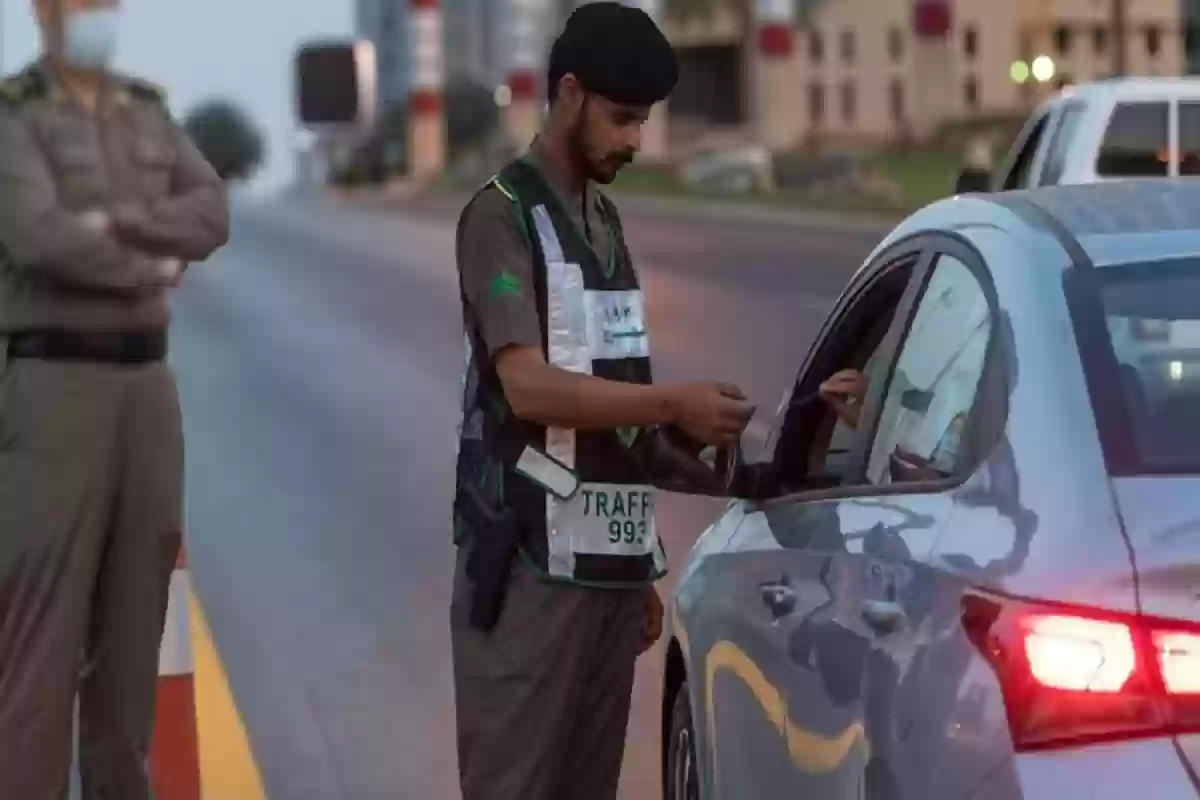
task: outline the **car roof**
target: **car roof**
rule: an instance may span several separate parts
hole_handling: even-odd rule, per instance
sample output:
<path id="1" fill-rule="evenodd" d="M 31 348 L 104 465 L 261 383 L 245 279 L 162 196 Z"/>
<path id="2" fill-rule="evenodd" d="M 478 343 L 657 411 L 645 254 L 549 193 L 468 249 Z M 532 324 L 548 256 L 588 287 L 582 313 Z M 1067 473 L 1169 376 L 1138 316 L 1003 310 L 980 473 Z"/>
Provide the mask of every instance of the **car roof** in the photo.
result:
<path id="1" fill-rule="evenodd" d="M 881 248 L 899 239 L 923 231 L 967 229 L 982 226 L 999 228 L 1019 237 L 1035 232 L 1049 235 L 1076 265 L 1102 266 L 1173 258 L 1200 254 L 1200 178 L 1147 179 L 1058 186 L 982 194 L 966 194 L 938 201 L 912 215 L 890 235 Z M 1001 208 L 1011 213 L 997 215 Z"/>
<path id="2" fill-rule="evenodd" d="M 1200 79 L 1192 77 L 1134 77 L 1132 78 L 1111 78 L 1072 85 L 1064 88 L 1050 98 L 1048 104 L 1076 98 L 1088 101 L 1111 101 L 1117 99 L 1136 99 L 1140 96 L 1160 96 L 1164 94 L 1200 95 Z"/>

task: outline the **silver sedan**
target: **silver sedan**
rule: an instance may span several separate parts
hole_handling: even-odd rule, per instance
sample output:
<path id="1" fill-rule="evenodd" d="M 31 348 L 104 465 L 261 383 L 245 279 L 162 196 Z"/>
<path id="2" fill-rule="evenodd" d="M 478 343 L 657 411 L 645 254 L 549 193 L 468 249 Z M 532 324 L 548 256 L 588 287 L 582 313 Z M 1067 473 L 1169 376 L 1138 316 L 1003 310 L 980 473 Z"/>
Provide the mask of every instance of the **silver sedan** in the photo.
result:
<path id="1" fill-rule="evenodd" d="M 728 508 L 695 544 L 670 605 L 663 716 L 664 795 L 673 800 L 801 798 L 840 799 L 1193 798 L 1200 796 L 1200 319 L 1200 182 L 1119 183 L 949 198 L 912 215 L 877 247 L 840 297 L 805 361 L 761 463 L 740 465 Z M 828 377 L 858 375 L 860 391 L 830 391 Z"/>

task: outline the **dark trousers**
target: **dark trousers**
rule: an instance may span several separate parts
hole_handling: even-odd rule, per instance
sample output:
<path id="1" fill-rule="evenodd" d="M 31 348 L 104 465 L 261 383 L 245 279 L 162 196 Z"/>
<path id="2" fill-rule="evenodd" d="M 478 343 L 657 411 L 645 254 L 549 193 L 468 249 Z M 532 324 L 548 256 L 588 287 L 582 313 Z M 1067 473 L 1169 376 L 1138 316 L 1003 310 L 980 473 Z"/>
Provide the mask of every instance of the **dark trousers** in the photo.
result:
<path id="1" fill-rule="evenodd" d="M 179 404 L 173 376 L 165 365 L 123 366 L 4 359 L 0 354 L 0 799 L 45 800 L 66 796 L 72 755 L 72 710 L 78 691 L 80 722 L 80 765 L 84 799 L 150 800 L 152 792 L 145 765 L 154 724 L 159 654 L 172 571 L 180 548 L 183 446 Z"/>
<path id="2" fill-rule="evenodd" d="M 484 634 L 466 624 L 470 583 L 464 573 L 465 553 L 460 548 L 451 614 L 460 776 L 463 800 L 616 800 L 637 658 L 644 622 L 644 594 L 636 590 L 590 589 L 541 581 L 524 565 L 515 566 L 502 616 L 493 631 Z"/>

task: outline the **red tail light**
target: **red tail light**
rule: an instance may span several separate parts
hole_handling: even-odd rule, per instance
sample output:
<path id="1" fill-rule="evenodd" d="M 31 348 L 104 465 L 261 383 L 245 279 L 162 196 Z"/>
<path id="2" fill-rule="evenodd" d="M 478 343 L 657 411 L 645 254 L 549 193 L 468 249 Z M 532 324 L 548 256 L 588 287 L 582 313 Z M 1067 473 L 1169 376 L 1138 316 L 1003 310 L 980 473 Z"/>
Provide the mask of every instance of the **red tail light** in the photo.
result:
<path id="1" fill-rule="evenodd" d="M 964 599 L 963 629 L 994 667 L 1002 686 L 1015 748 L 1019 751 L 1051 749 L 1121 738 L 1135 738 L 1200 730 L 1200 627 L 1171 621 L 1109 615 L 1102 612 L 1035 604 L 1001 598 L 969 595 Z"/>

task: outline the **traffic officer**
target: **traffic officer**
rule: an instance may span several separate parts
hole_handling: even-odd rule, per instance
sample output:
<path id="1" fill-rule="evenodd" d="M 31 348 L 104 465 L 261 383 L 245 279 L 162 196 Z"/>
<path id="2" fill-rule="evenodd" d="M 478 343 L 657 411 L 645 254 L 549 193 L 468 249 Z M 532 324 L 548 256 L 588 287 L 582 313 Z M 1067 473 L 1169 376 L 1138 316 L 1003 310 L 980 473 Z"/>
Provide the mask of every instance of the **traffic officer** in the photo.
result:
<path id="1" fill-rule="evenodd" d="M 736 387 L 725 384 L 663 385 L 652 383 L 646 305 L 614 204 L 596 186 L 610 183 L 640 148 L 640 131 L 653 105 L 667 98 L 678 77 L 672 46 L 643 11 L 614 2 L 594 2 L 575 10 L 551 50 L 548 73 L 549 117 L 529 151 L 501 171 L 465 208 L 458 229 L 457 250 L 467 347 L 455 510 L 458 561 L 451 615 L 461 785 L 465 800 L 607 800 L 616 798 L 637 656 L 658 640 L 664 610 L 652 583 L 666 573 L 665 555 L 655 530 L 654 495 L 645 454 L 651 433 L 667 426 L 698 446 L 735 444 L 755 410 Z"/>
<path id="2" fill-rule="evenodd" d="M 224 185 L 169 114 L 162 92 L 152 85 L 111 72 L 120 12 L 118 0 L 34 0 L 44 44 L 41 58 L 0 83 L 0 764 L 0 797 L 38 800 L 65 796 L 72 756 L 72 706 L 78 690 L 83 797 L 146 800 L 152 796 L 146 765 L 153 727 L 158 661 L 171 573 L 181 546 L 182 429 L 175 383 L 167 365 L 168 294 L 189 262 L 202 261 L 227 241 L 229 214 Z"/>

